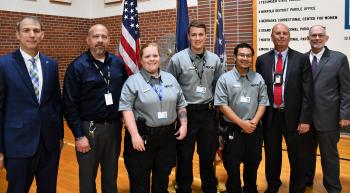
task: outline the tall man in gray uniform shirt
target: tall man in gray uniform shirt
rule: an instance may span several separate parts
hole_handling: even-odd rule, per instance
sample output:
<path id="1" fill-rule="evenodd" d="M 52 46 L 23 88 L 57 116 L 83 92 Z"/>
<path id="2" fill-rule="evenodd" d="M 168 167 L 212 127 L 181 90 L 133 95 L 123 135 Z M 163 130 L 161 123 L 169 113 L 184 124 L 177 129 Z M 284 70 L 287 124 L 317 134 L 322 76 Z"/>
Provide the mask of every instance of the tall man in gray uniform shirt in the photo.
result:
<path id="1" fill-rule="evenodd" d="M 216 192 L 216 185 L 217 183 L 213 163 L 217 147 L 217 122 L 215 119 L 215 112 L 213 108 L 213 95 L 216 82 L 218 78 L 224 71 L 224 66 L 222 65 L 218 56 L 208 51 L 204 47 L 206 36 L 206 28 L 205 24 L 198 21 L 193 21 L 189 24 L 188 31 L 188 38 L 190 43 L 190 47 L 174 55 L 170 60 L 167 71 L 174 75 L 178 81 L 183 91 L 186 100 L 188 104 L 187 108 L 188 112 L 188 133 L 184 140 L 178 142 L 177 151 L 177 170 L 176 175 L 177 189 L 177 193 L 186 193 L 191 192 L 191 187 L 193 180 L 192 162 L 195 145 L 197 140 L 197 153 L 199 154 L 200 170 L 200 174 L 202 185 L 202 189 L 204 193 L 212 193 Z"/>
<path id="2" fill-rule="evenodd" d="M 224 166 L 227 172 L 228 176 L 226 184 L 227 193 L 233 193 L 242 192 L 240 176 L 240 164 L 244 163 L 244 171 L 243 176 L 244 182 L 243 193 L 257 193 L 256 178 L 257 180 L 257 171 L 261 160 L 262 142 L 262 127 L 257 126 L 265 110 L 266 106 L 269 106 L 269 102 L 265 83 L 261 75 L 250 70 L 252 63 L 252 59 L 254 52 L 253 48 L 245 42 L 236 46 L 234 50 L 234 54 L 236 59 L 236 65 L 231 71 L 227 72 L 220 77 L 216 86 L 214 101 L 215 106 L 219 106 L 220 111 L 224 114 L 223 118 L 219 124 L 224 128 L 222 135 L 224 142 L 224 147 L 222 153 Z"/>
<path id="3" fill-rule="evenodd" d="M 328 39 L 325 27 L 317 25 L 310 28 L 308 38 L 310 43 L 311 49 L 307 54 L 310 60 L 314 82 L 314 107 L 312 112 L 313 118 L 312 128 L 315 134 L 312 139 L 316 139 L 313 144 L 308 147 L 312 147 L 310 154 L 313 160 L 308 161 L 312 164 L 308 167 L 307 185 L 312 185 L 315 170 L 317 145 L 319 145 L 323 175 L 323 183 L 328 193 L 340 193 L 342 188 L 339 177 L 340 168 L 339 167 L 339 155 L 337 146 L 340 136 L 340 127 L 348 127 L 350 123 L 350 76 L 349 65 L 347 57 L 342 53 L 328 49 L 325 45 Z"/>

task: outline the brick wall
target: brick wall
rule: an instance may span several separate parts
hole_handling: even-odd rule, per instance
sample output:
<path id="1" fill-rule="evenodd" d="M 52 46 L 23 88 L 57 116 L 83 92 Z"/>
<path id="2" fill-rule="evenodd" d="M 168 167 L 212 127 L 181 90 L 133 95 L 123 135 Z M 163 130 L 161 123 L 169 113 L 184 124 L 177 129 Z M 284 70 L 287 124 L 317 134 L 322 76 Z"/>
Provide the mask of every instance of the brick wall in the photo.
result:
<path id="1" fill-rule="evenodd" d="M 90 25 L 97 23 L 101 23 L 106 25 L 110 31 L 111 35 L 111 44 L 109 48 L 111 52 L 115 53 L 120 32 L 121 20 L 121 16 L 115 16 L 89 20 L 90 19 L 45 15 L 37 15 L 43 23 L 45 33 L 45 37 L 41 47 L 42 52 L 58 60 L 60 65 L 60 76 L 62 80 L 67 65 L 77 56 L 86 49 L 86 43 L 85 41 L 86 33 Z M 233 49 L 235 45 L 241 42 L 247 42 L 252 44 L 252 0 L 226 0 L 224 3 L 224 13 L 226 46 L 228 55 L 228 63 L 233 64 Z M 139 20 L 141 32 L 141 43 L 150 42 L 157 42 L 159 38 L 169 33 L 175 33 L 176 21 L 176 9 L 166 10 L 143 13 L 139 14 Z M 3 55 L 17 48 L 18 44 L 15 35 L 15 23 L 24 16 L 29 14 L 23 13 L 4 11 L 0 11 L 0 55 Z M 206 23 L 208 27 L 208 35 L 206 47 L 210 50 L 213 50 L 213 38 L 215 9 L 214 0 L 198 0 L 198 7 L 189 7 L 189 12 L 190 20 L 198 19 Z"/>

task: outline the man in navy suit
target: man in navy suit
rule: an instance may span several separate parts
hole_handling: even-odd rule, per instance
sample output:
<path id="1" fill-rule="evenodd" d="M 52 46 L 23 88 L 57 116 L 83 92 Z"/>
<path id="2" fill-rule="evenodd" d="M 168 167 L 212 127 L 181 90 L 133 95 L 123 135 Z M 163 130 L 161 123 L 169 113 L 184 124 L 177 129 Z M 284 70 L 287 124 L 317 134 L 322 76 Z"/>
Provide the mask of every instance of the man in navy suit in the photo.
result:
<path id="1" fill-rule="evenodd" d="M 308 58 L 303 54 L 289 48 L 290 34 L 289 28 L 285 24 L 279 23 L 272 28 L 271 38 L 274 44 L 274 49 L 262 55 L 257 58 L 256 66 L 257 72 L 262 75 L 266 83 L 269 99 L 271 105 L 267 107 L 262 120 L 264 131 L 265 167 L 266 179 L 268 183 L 268 189 L 264 192 L 269 193 L 277 193 L 281 184 L 280 176 L 282 160 L 282 136 L 285 138 L 291 170 L 289 192 L 294 193 L 300 193 L 305 191 L 305 170 L 303 162 L 307 156 L 305 149 L 308 133 L 312 119 L 311 115 L 312 105 L 312 95 L 313 91 L 311 67 Z"/>
<path id="2" fill-rule="evenodd" d="M 0 57 L 0 168 L 6 167 L 8 186 L 7 193 L 27 193 L 31 186 L 34 176 L 36 180 L 38 193 L 56 193 L 57 172 L 63 136 L 63 127 L 60 97 L 60 89 L 58 77 L 58 66 L 57 62 L 39 53 L 39 45 L 44 36 L 41 23 L 36 17 L 29 16 L 24 18 L 17 23 L 16 32 L 16 36 L 19 41 L 20 48 L 14 52 L 4 56 Z"/>

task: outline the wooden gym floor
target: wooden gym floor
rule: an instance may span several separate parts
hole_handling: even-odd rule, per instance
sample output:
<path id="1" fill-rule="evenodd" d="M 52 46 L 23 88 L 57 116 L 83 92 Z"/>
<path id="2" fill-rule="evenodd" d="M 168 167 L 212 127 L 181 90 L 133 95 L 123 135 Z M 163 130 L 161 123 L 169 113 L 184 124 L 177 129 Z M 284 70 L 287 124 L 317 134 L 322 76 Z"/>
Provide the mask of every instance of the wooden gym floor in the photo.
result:
<path id="1" fill-rule="evenodd" d="M 58 184 L 57 193 L 79 193 L 78 182 L 78 167 L 75 154 L 74 143 L 74 139 L 69 129 L 65 126 L 65 145 L 62 151 L 60 162 L 58 177 Z M 341 138 L 339 145 L 340 155 L 341 159 L 340 164 L 341 168 L 341 176 L 340 176 L 343 188 L 343 192 L 350 192 L 350 138 L 346 136 Z M 128 178 L 121 152 L 121 156 L 119 159 L 119 164 L 118 187 L 119 193 L 125 193 L 129 192 L 129 185 Z M 320 162 L 320 158 L 318 155 L 317 160 L 317 165 L 316 174 L 313 187 L 311 188 L 307 188 L 307 193 L 327 193 L 322 184 L 322 172 Z M 288 193 L 289 171 L 289 164 L 286 150 L 283 152 L 283 160 L 281 177 L 282 183 L 279 193 Z M 198 157 L 195 152 L 194 161 L 194 174 L 193 193 L 201 193 L 198 166 Z M 259 192 L 264 192 L 267 186 L 265 181 L 264 166 L 264 157 L 258 171 L 258 178 L 257 183 Z M 226 179 L 226 173 L 222 164 L 219 164 L 216 170 L 218 179 L 221 185 L 223 185 Z M 0 193 L 5 193 L 7 185 L 6 178 L 6 174 L 5 170 L 0 170 Z M 173 183 L 175 174 L 174 169 L 170 177 L 169 187 L 172 187 L 172 183 Z M 100 188 L 100 177 L 99 173 L 96 182 L 98 191 L 96 192 L 101 193 Z M 36 193 L 35 181 L 31 188 L 30 193 Z M 172 192 L 172 188 L 168 189 Z"/>

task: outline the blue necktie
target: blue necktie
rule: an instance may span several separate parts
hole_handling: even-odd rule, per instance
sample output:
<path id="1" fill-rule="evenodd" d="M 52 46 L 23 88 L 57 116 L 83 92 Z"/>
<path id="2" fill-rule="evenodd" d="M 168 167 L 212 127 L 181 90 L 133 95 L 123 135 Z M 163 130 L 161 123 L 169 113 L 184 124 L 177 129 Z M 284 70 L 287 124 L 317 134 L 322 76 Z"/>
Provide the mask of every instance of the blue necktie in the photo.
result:
<path id="1" fill-rule="evenodd" d="M 29 71 L 29 75 L 30 75 L 34 90 L 38 101 L 39 101 L 40 98 L 39 93 L 40 95 L 39 88 L 39 80 L 38 69 L 36 63 L 35 58 L 30 59 L 28 60 L 30 61 L 32 65 L 30 67 Z"/>
<path id="2" fill-rule="evenodd" d="M 317 60 L 317 58 L 318 57 L 314 56 L 311 64 L 312 72 L 313 77 L 315 77 L 318 63 Z"/>

